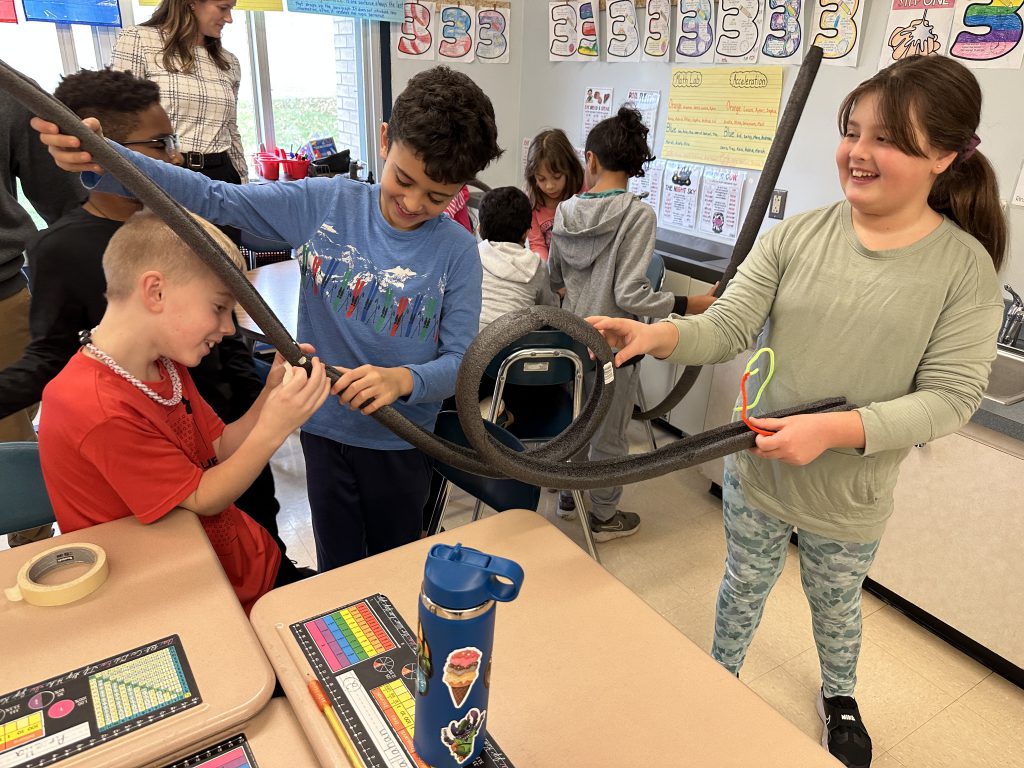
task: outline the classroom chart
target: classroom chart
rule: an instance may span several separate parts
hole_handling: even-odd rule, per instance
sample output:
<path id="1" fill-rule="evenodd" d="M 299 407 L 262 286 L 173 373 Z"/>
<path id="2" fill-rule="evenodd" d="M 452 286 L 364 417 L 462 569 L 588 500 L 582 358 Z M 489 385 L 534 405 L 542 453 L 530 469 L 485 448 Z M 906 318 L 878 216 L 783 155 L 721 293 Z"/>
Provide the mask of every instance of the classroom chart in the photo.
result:
<path id="1" fill-rule="evenodd" d="M 416 754 L 413 745 L 415 710 L 416 660 L 417 642 L 410 629 L 385 595 L 375 594 L 326 613 L 294 623 L 289 629 L 325 690 L 366 768 L 429 768 Z M 514 768 L 513 764 L 487 734 L 483 752 L 466 768 Z"/>
<path id="2" fill-rule="evenodd" d="M 202 749 L 164 768 L 259 768 L 247 739 L 244 734 L 238 734 L 211 746 Z"/>
<path id="3" fill-rule="evenodd" d="M 39 683 L 0 696 L 0 768 L 41 768 L 171 716 L 203 702 L 179 637 L 172 635 Z"/>

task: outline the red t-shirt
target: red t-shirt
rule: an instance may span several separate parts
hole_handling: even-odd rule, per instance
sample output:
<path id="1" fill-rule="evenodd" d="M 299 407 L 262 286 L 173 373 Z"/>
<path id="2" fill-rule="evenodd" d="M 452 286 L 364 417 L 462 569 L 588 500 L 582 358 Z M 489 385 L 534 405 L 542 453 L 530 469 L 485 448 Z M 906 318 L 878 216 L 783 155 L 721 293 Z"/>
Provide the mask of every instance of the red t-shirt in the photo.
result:
<path id="1" fill-rule="evenodd" d="M 196 491 L 204 470 L 218 463 L 213 445 L 225 426 L 199 394 L 186 368 L 175 364 L 182 381 L 183 401 L 174 407 L 159 405 L 104 364 L 79 352 L 45 388 L 39 434 L 40 459 L 48 493 L 62 533 L 133 515 L 146 525 L 159 519 Z M 198 516 L 246 613 L 254 602 L 273 587 L 281 557 L 278 546 L 263 527 L 232 504 L 217 516 Z M 160 397 L 171 397 L 172 389 L 168 376 L 158 383 L 146 382 Z"/>
<path id="2" fill-rule="evenodd" d="M 552 227 L 558 206 L 551 208 L 540 206 L 533 209 L 531 225 L 528 236 L 529 248 L 544 261 L 548 262 Z"/>

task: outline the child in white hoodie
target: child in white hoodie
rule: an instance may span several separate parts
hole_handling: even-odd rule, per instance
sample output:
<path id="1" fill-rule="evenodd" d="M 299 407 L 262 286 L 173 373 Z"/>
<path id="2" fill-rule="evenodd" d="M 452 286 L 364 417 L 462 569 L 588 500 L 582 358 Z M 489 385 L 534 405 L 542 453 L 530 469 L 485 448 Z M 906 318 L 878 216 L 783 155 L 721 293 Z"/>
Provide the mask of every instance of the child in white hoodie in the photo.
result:
<path id="1" fill-rule="evenodd" d="M 479 214 L 479 228 L 482 239 L 478 246 L 483 270 L 482 289 L 482 305 L 479 324 L 481 330 L 498 317 L 516 309 L 537 305 L 558 306 L 558 299 L 551 291 L 548 271 L 538 255 L 523 245 L 531 226 L 532 208 L 527 195 L 518 188 L 509 186 L 493 189 L 483 197 Z"/>

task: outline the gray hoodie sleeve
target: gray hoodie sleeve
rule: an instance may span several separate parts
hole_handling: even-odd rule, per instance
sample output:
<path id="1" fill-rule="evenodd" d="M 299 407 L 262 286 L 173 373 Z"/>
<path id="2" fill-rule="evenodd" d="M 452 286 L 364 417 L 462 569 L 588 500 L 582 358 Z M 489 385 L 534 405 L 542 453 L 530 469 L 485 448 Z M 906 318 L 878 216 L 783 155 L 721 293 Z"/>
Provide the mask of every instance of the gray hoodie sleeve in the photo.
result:
<path id="1" fill-rule="evenodd" d="M 550 284 L 550 275 L 546 266 L 541 262 L 531 279 L 528 288 L 534 291 L 534 304 L 542 306 L 559 306 L 559 301 L 557 296 L 552 290 Z"/>
<path id="2" fill-rule="evenodd" d="M 655 292 L 646 275 L 655 246 L 657 217 L 652 207 L 635 199 L 620 228 L 621 238 L 616 251 L 616 273 L 613 289 L 616 303 L 622 310 L 635 316 L 665 318 L 672 312 L 675 298 L 671 292 L 665 291 Z"/>

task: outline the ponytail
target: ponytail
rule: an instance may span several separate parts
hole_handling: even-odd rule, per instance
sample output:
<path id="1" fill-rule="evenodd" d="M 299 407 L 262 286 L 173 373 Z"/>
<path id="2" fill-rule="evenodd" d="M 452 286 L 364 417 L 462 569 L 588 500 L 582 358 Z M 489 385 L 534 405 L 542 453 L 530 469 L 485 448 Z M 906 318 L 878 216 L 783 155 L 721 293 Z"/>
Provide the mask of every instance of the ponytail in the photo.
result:
<path id="1" fill-rule="evenodd" d="M 651 152 L 647 139 L 649 130 L 642 120 L 640 112 L 631 104 L 621 106 L 616 115 L 600 122 L 590 132 L 586 141 L 586 151 L 593 153 L 602 167 L 607 170 L 626 173 L 629 178 L 645 176 L 644 167 L 656 158 Z"/>
<path id="2" fill-rule="evenodd" d="M 996 272 L 1001 268 L 1007 247 L 1007 225 L 999 202 L 998 186 L 994 170 L 985 156 L 970 146 L 960 153 L 947 170 L 938 177 L 932 188 L 928 202 L 931 208 L 949 217 L 963 229 L 981 242 L 991 256 Z"/>

